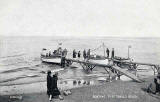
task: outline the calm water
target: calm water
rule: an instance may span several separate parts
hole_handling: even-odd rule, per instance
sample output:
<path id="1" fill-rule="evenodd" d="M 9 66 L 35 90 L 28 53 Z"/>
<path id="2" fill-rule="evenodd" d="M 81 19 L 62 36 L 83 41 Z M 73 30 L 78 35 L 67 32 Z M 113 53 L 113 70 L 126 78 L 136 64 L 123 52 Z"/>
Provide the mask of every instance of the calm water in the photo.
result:
<path id="1" fill-rule="evenodd" d="M 46 80 L 46 74 L 44 74 L 48 69 L 55 70 L 60 69 L 60 66 L 56 65 L 51 65 L 43 63 L 41 63 L 40 56 L 40 55 L 42 48 L 57 49 L 57 45 L 58 41 L 63 43 L 62 47 L 67 48 L 70 52 L 74 49 L 78 50 L 83 51 L 83 49 L 93 49 L 97 47 L 103 43 L 110 49 L 114 48 L 115 50 L 115 54 L 116 56 L 127 57 L 128 45 L 131 45 L 130 52 L 130 56 L 134 61 L 141 62 L 149 63 L 160 64 L 160 38 L 122 38 L 100 37 L 74 38 L 72 37 L 1 37 L 0 40 L 0 85 L 6 85 L 23 84 L 37 82 L 42 82 Z M 102 78 L 107 76 L 106 72 L 101 68 L 96 68 L 89 74 L 85 72 L 79 64 L 75 64 L 76 68 L 66 68 L 59 73 L 59 79 L 62 80 L 71 80 L 69 79 L 76 80 L 80 80 L 84 83 L 92 84 L 94 82 L 90 82 L 87 80 L 93 79 L 97 79 L 101 77 L 103 77 Z M 104 54 L 103 53 L 103 49 L 99 49 L 98 51 L 92 53 Z M 68 82 L 62 81 L 59 83 L 64 84 Z M 69 84 L 72 81 L 68 81 Z M 150 73 L 145 72 L 149 75 Z"/>

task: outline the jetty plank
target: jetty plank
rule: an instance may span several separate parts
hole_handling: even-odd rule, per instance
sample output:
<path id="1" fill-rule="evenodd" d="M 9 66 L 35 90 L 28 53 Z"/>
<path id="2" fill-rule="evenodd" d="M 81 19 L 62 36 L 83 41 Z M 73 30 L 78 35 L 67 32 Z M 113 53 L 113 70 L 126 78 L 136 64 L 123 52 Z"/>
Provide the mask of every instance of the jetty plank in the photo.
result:
<path id="1" fill-rule="evenodd" d="M 103 67 L 111 67 L 111 65 L 106 64 L 102 64 L 89 61 L 86 61 L 82 59 L 76 59 L 70 58 L 66 58 L 66 60 L 79 63 L 88 64 L 95 65 Z"/>
<path id="2" fill-rule="evenodd" d="M 142 82 L 138 77 L 133 74 L 128 72 L 121 68 L 117 66 L 110 65 L 106 64 L 102 64 L 93 62 L 85 61 L 81 59 L 65 58 L 67 59 L 65 60 L 67 60 L 79 63 L 88 64 L 99 66 L 104 67 L 111 67 L 116 70 L 120 72 L 126 76 L 132 79 L 137 82 Z"/>
<path id="3" fill-rule="evenodd" d="M 143 65 L 154 66 L 158 66 L 160 65 L 150 63 L 146 63 L 136 62 L 128 61 L 124 61 L 113 59 L 113 61 L 122 63 L 129 64 L 134 64 Z"/>
<path id="4" fill-rule="evenodd" d="M 136 76 L 134 74 L 130 73 L 123 69 L 117 66 L 113 66 L 111 67 L 125 75 L 126 76 L 132 79 L 137 82 L 142 82 L 142 80 L 141 80 Z"/>

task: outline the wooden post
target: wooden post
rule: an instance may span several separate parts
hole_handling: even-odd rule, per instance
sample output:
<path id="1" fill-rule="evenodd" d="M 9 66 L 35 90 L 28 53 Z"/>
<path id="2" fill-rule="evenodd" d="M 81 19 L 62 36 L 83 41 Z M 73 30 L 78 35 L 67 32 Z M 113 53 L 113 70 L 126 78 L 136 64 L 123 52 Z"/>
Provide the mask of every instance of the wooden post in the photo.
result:
<path id="1" fill-rule="evenodd" d="M 129 53 L 129 48 L 131 48 L 131 45 L 129 45 L 128 48 L 128 59 L 130 59 L 130 54 L 129 56 L 130 51 Z"/>

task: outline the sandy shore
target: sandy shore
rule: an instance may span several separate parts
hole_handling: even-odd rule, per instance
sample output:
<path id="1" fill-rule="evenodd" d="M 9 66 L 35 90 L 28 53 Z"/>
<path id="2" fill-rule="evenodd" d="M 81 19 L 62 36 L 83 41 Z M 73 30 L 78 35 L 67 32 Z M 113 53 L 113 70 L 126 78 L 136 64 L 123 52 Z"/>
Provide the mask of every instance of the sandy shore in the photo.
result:
<path id="1" fill-rule="evenodd" d="M 72 93 L 72 95 L 66 96 L 64 96 L 64 100 L 54 99 L 51 101 L 56 102 L 125 102 L 159 102 L 160 100 L 160 96 L 158 95 L 154 95 L 146 93 L 143 89 L 147 87 L 150 82 L 151 82 L 153 77 L 148 79 L 147 78 L 146 82 L 142 83 L 130 82 L 116 81 L 100 85 L 88 86 L 79 88 L 71 89 Z M 19 100 L 16 100 L 16 102 L 49 102 L 48 99 L 48 97 L 45 90 L 38 90 L 38 88 L 36 88 L 34 89 L 38 91 L 36 92 L 31 93 L 17 94 L 23 97 Z M 0 102 L 8 102 L 10 96 L 8 95 L 1 95 L 0 98 Z M 25 90 L 27 88 L 31 91 L 29 87 L 33 87 L 34 86 L 30 86 L 26 87 L 25 86 Z M 2 92 L 1 90 L 0 92 Z"/>

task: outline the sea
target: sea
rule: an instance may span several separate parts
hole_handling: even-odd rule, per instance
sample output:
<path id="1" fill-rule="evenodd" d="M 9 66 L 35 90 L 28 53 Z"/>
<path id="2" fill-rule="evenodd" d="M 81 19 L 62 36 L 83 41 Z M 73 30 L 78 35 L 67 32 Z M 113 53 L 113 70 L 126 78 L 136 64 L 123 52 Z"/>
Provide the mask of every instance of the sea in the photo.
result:
<path id="1" fill-rule="evenodd" d="M 140 37 L 142 38 L 130 37 L 93 37 L 83 37 L 61 36 L 25 36 L 15 36 L 11 37 L 0 37 L 0 86 L 5 86 L 26 84 L 42 82 L 46 82 L 46 72 L 49 70 L 55 71 L 59 71 L 59 76 L 60 84 L 67 84 L 67 82 L 72 84 L 65 87 L 72 87 L 76 84 L 84 84 L 88 85 L 96 83 L 103 82 L 107 76 L 107 72 L 103 68 L 95 67 L 93 71 L 89 73 L 84 71 L 81 65 L 77 63 L 74 63 L 74 67 L 70 67 L 62 68 L 58 65 L 43 63 L 40 58 L 40 55 L 43 48 L 52 49 L 57 49 L 58 43 L 62 43 L 62 48 L 66 48 L 71 54 L 74 49 L 77 51 L 81 51 L 91 49 L 93 54 L 104 55 L 104 48 L 99 48 L 103 43 L 107 49 L 108 47 L 111 53 L 112 48 L 114 48 L 115 56 L 118 56 L 126 58 L 128 57 L 128 49 L 129 51 L 129 57 L 135 62 L 147 63 L 158 64 L 160 65 L 160 38 L 154 38 L 150 37 L 146 38 Z M 149 66 L 137 66 L 144 68 L 148 67 L 148 71 L 140 72 L 138 73 L 142 76 L 148 77 L 154 74 Z"/>

